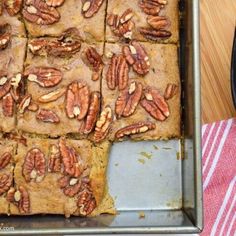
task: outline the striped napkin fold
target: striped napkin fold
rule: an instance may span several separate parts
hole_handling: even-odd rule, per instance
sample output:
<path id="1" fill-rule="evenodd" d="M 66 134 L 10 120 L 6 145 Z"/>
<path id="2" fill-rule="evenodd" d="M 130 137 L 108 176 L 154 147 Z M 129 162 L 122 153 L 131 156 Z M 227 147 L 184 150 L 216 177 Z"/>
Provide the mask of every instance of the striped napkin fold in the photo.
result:
<path id="1" fill-rule="evenodd" d="M 211 124 L 204 125 L 202 128 L 202 146 L 203 180 L 204 202 L 204 229 L 201 235 L 205 236 L 236 236 L 236 119 L 229 119 L 231 120 L 222 121 Z"/>

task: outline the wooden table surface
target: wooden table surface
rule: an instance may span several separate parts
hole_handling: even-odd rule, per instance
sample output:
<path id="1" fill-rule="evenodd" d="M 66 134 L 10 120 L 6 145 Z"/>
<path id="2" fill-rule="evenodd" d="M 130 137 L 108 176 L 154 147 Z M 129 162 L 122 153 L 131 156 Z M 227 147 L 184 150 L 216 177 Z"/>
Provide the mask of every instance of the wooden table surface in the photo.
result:
<path id="1" fill-rule="evenodd" d="M 232 101 L 230 89 L 230 73 L 231 53 L 234 33 L 236 22 L 236 0 L 200 0 L 201 4 L 200 6 L 201 12 L 201 63 L 202 85 L 202 119 L 203 123 L 209 123 L 215 121 L 233 117 L 236 113 Z"/>

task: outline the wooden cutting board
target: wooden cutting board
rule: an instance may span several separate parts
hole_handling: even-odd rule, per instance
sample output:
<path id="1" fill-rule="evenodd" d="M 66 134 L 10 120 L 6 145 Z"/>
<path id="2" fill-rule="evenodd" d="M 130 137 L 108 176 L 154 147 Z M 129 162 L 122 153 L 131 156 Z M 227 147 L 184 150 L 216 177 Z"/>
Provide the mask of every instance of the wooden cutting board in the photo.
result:
<path id="1" fill-rule="evenodd" d="M 208 123 L 233 117 L 236 113 L 232 101 L 230 87 L 230 75 L 231 53 L 234 33 L 236 22 L 236 0 L 200 0 L 201 22 L 201 63 L 202 85 L 202 119 L 203 123 Z"/>

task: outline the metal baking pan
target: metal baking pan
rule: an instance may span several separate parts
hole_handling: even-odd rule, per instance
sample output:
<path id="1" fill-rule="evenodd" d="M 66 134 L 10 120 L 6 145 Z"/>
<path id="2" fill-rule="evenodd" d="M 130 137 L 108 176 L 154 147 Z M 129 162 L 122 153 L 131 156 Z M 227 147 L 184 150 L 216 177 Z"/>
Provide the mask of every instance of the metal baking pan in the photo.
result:
<path id="1" fill-rule="evenodd" d="M 110 215 L 103 215 L 93 218 L 85 218 L 73 217 L 66 219 L 62 216 L 41 216 L 19 217 L 0 217 L 0 234 L 20 234 L 24 235 L 41 234 L 82 234 L 131 233 L 197 233 L 201 231 L 203 227 L 201 164 L 200 87 L 199 42 L 199 0 L 186 0 L 180 2 L 181 19 L 180 30 L 180 68 L 182 80 L 183 98 L 183 138 L 179 140 L 140 142 L 125 142 L 114 144 L 112 148 L 108 170 L 108 174 L 110 193 L 114 197 L 118 214 L 114 216 Z"/>

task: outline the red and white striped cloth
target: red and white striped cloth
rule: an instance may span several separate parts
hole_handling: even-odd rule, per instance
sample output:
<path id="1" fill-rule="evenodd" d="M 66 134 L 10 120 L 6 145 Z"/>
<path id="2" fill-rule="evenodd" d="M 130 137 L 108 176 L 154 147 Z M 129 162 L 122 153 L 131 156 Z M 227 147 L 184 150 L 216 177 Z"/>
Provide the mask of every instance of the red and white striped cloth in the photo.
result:
<path id="1" fill-rule="evenodd" d="M 229 119 L 231 120 L 217 122 L 212 124 L 207 124 L 202 127 L 202 147 L 203 177 L 204 203 L 204 230 L 201 234 L 201 236 L 236 236 L 236 119 Z"/>

